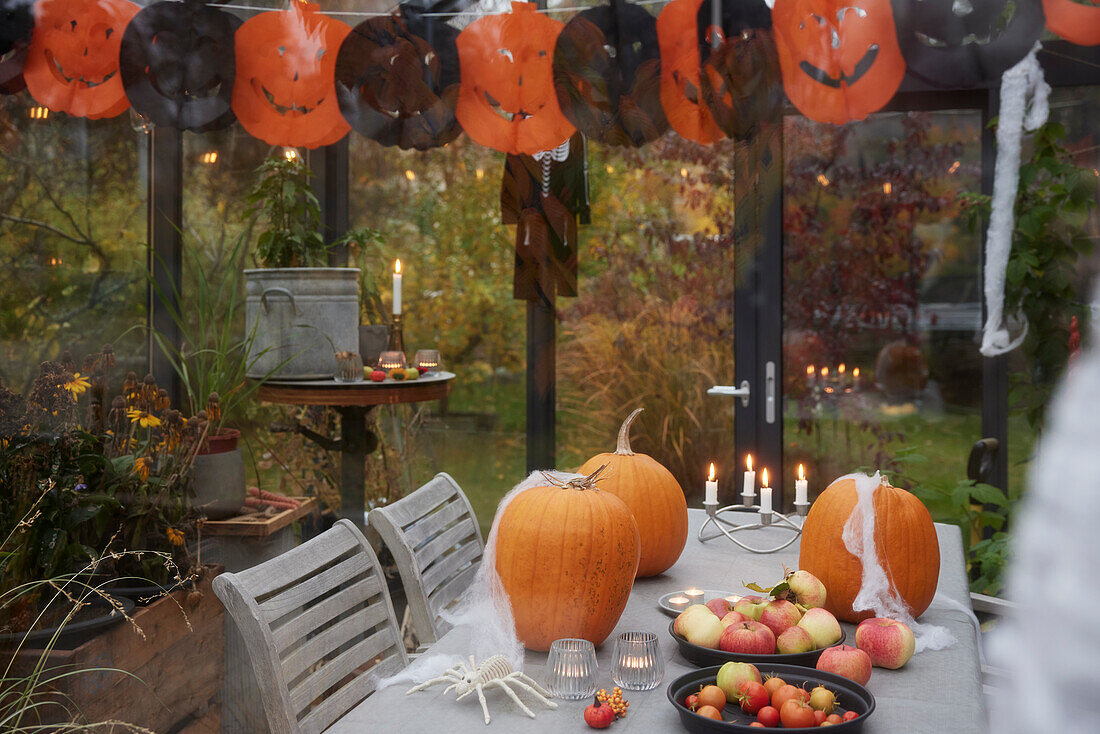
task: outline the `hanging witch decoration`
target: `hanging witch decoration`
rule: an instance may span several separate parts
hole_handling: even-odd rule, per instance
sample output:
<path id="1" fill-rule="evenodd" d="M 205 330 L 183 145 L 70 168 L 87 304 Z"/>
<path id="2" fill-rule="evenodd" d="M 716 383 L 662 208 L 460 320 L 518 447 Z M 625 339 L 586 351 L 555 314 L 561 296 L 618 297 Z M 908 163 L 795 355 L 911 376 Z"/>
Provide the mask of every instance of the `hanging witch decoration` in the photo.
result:
<path id="1" fill-rule="evenodd" d="M 590 8 L 573 17 L 558 36 L 553 59 L 555 89 L 562 112 L 585 136 L 607 145 L 639 147 L 660 137 L 669 127 L 659 96 L 661 68 L 655 18 L 643 7 L 620 0 L 611 0 L 610 4 Z"/>
<path id="2" fill-rule="evenodd" d="M 1026 56 L 1043 31 L 1044 16 L 1040 0 L 892 0 L 899 45 L 909 73 L 930 85 L 942 88 L 968 88 L 999 84 L 1002 74 Z"/>
<path id="3" fill-rule="evenodd" d="M 370 18 L 355 27 L 340 47 L 335 70 L 336 91 L 343 116 L 357 132 L 386 146 L 423 150 L 445 145 L 459 135 L 462 129 L 455 115 L 460 79 L 456 40 L 459 32 L 446 24 L 424 16 L 421 10 L 403 2 L 394 15 Z"/>
<path id="4" fill-rule="evenodd" d="M 235 72 L 234 35 L 242 20 L 200 0 L 162 0 L 146 7 L 133 18 L 122 37 L 119 61 L 123 86 L 135 112 L 156 124 L 200 133 L 228 127 L 235 119 L 230 104 Z"/>
<path id="5" fill-rule="evenodd" d="M 507 155 L 501 190 L 502 223 L 516 225 L 513 297 L 520 300 L 553 302 L 553 295 L 577 296 L 578 223 L 588 224 L 590 220 L 586 164 L 586 148 L 584 136 L 578 133 L 555 149 L 530 155 Z"/>

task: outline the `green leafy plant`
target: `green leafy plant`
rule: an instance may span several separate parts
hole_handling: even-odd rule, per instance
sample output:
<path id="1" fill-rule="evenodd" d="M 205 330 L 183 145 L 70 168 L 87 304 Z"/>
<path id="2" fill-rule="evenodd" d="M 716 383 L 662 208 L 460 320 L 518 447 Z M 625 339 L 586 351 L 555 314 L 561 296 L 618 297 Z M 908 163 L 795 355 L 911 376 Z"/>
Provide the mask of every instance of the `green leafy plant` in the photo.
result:
<path id="1" fill-rule="evenodd" d="M 1010 401 L 1024 410 L 1031 425 L 1039 427 L 1056 384 L 1068 361 L 1071 319 L 1076 316 L 1084 329 L 1089 311 L 1076 295 L 1073 281 L 1079 258 L 1093 253 L 1094 243 L 1085 228 L 1096 202 L 1097 176 L 1093 170 L 1076 165 L 1070 152 L 1064 145 L 1066 130 L 1060 122 L 1048 122 L 1033 133 L 1031 157 L 1020 166 L 1018 195 L 1015 207 L 1015 228 L 1006 276 L 1005 313 L 1022 312 L 1028 320 L 1030 330 L 1022 348 L 1030 360 L 1030 368 L 1013 372 Z M 973 228 L 988 219 L 991 209 L 991 197 L 979 194 L 966 194 L 965 200 L 969 207 Z"/>

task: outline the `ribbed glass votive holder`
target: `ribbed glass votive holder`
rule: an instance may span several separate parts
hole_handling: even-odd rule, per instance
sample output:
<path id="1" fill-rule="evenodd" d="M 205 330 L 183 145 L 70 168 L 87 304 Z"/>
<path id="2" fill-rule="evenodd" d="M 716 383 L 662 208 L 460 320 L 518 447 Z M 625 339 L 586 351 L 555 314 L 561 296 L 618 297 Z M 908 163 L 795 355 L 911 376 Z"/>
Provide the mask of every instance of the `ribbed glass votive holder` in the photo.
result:
<path id="1" fill-rule="evenodd" d="M 617 685 L 625 690 L 651 690 L 661 683 L 664 673 L 664 662 L 656 634 L 650 632 L 634 631 L 620 633 L 615 641 L 611 674 L 612 679 Z"/>
<path id="2" fill-rule="evenodd" d="M 554 641 L 549 652 L 546 670 L 546 689 L 556 697 L 567 700 L 578 700 L 591 698 L 597 690 L 597 664 L 593 642 L 582 639 L 565 638 Z"/>

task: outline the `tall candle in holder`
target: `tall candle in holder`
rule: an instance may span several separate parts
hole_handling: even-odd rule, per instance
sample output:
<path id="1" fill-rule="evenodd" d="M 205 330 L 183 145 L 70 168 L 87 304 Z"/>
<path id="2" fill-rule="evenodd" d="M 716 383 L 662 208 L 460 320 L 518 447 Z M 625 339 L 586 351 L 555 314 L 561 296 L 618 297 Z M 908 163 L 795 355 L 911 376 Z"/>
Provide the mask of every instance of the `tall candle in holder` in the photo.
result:
<path id="1" fill-rule="evenodd" d="M 743 503 L 747 506 L 754 504 L 753 500 L 755 496 L 755 473 L 752 468 L 752 457 L 749 453 L 746 458 L 747 471 L 744 473 L 743 490 Z"/>
<path id="2" fill-rule="evenodd" d="M 718 484 L 716 480 L 715 465 L 711 462 L 709 469 L 709 474 L 705 486 L 705 504 L 717 504 L 717 492 Z"/>
<path id="3" fill-rule="evenodd" d="M 804 464 L 798 464 L 798 477 L 795 483 L 795 503 L 801 505 L 808 504 L 808 480 L 805 479 Z"/>
<path id="4" fill-rule="evenodd" d="M 761 492 L 760 513 L 763 515 L 769 515 L 773 513 L 772 502 L 772 489 L 769 484 L 767 469 L 762 469 L 762 485 Z"/>
<path id="5" fill-rule="evenodd" d="M 402 281 L 401 262 L 398 258 L 395 262 L 393 280 L 393 315 L 399 315 L 402 313 Z"/>

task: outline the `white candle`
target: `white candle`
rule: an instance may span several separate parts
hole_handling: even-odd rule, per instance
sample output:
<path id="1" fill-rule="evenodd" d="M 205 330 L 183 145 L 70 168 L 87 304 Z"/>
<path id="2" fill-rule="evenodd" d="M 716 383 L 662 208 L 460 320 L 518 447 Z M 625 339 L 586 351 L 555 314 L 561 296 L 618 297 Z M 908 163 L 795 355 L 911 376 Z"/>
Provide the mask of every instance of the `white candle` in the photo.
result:
<path id="1" fill-rule="evenodd" d="M 393 315 L 399 315 L 402 313 L 402 281 L 401 262 L 398 258 L 395 262 L 393 281 Z"/>
<path id="2" fill-rule="evenodd" d="M 686 609 L 690 601 L 686 596 L 678 595 L 679 596 L 674 596 L 668 599 L 668 604 L 675 609 L 680 610 Z"/>
<path id="3" fill-rule="evenodd" d="M 755 473 L 752 469 L 752 457 L 750 453 L 746 459 L 747 469 L 744 474 L 743 491 L 743 503 L 750 506 L 755 495 Z"/>
<path id="4" fill-rule="evenodd" d="M 808 504 L 808 480 L 805 479 L 804 466 L 800 463 L 798 466 L 798 478 L 795 483 L 796 496 L 795 501 L 796 504 Z"/>
<path id="5" fill-rule="evenodd" d="M 715 465 L 711 462 L 709 469 L 709 474 L 705 486 L 705 504 L 717 504 L 717 492 L 718 484 L 716 480 Z"/>
<path id="6" fill-rule="evenodd" d="M 772 490 L 769 486 L 767 470 L 766 467 L 762 472 L 762 486 L 761 491 L 760 514 L 772 514 Z"/>
<path id="7" fill-rule="evenodd" d="M 684 590 L 683 595 L 688 598 L 689 605 L 699 604 L 703 604 L 704 600 L 704 591 L 695 587 Z"/>

